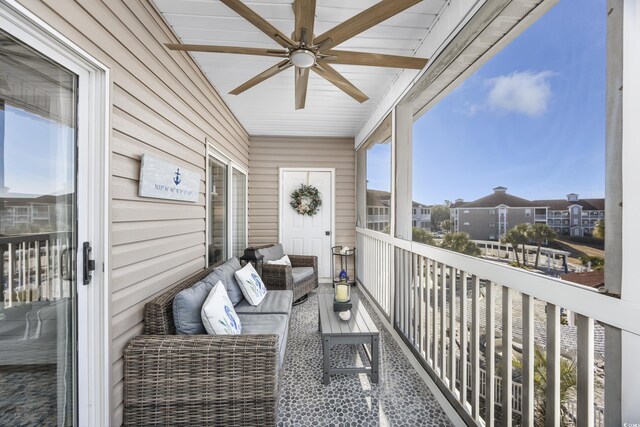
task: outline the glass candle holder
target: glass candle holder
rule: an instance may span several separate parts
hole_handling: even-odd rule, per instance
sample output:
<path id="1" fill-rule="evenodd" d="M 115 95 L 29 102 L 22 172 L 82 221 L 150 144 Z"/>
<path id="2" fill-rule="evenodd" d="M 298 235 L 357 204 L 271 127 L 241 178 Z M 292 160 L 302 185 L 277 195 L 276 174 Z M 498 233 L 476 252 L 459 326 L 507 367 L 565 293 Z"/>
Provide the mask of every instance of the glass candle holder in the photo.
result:
<path id="1" fill-rule="evenodd" d="M 335 284 L 334 289 L 334 298 L 335 302 L 342 303 L 346 303 L 350 301 L 351 286 L 345 279 Z"/>

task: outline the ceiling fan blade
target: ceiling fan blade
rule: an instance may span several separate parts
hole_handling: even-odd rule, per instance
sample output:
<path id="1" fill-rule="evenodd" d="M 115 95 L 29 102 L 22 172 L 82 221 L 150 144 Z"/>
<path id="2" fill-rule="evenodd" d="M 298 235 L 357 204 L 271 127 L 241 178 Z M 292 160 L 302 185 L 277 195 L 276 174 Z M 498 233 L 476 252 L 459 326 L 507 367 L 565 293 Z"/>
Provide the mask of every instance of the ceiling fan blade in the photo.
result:
<path id="1" fill-rule="evenodd" d="M 288 54 L 286 50 L 276 50 L 256 48 L 225 46 L 202 45 L 186 44 L 178 44 L 166 43 L 165 46 L 171 50 L 181 51 L 204 52 L 224 53 L 235 54 L 250 55 L 282 57 L 287 57 Z"/>
<path id="2" fill-rule="evenodd" d="M 336 64 L 358 65 L 412 69 L 422 69 L 428 61 L 428 59 L 412 57 L 401 56 L 371 53 L 356 52 L 336 50 L 330 50 L 323 53 L 329 57 L 323 59 L 324 62 Z"/>
<path id="3" fill-rule="evenodd" d="M 260 83 L 277 74 L 291 67 L 293 65 L 288 59 L 269 68 L 248 81 L 239 86 L 230 92 L 229 93 L 234 95 L 238 95 Z"/>
<path id="4" fill-rule="evenodd" d="M 309 68 L 300 68 L 296 67 L 295 78 L 295 106 L 296 110 L 303 109 L 305 108 L 307 91 L 309 75 Z"/>
<path id="5" fill-rule="evenodd" d="M 295 29 L 293 37 L 294 41 L 298 42 L 301 41 L 306 44 L 311 44 L 313 40 L 313 35 L 315 18 L 316 4 L 316 0 L 295 0 L 294 6 L 295 22 Z"/>
<path id="6" fill-rule="evenodd" d="M 320 50 L 322 52 L 334 47 L 376 25 L 401 12 L 418 3 L 423 0 L 386 0 L 380 2 L 347 20 L 315 38 L 313 42 L 314 45 L 321 45 Z"/>
<path id="7" fill-rule="evenodd" d="M 296 47 L 292 40 L 247 6 L 241 0 L 219 0 L 233 10 L 283 47 L 288 48 Z"/>
<path id="8" fill-rule="evenodd" d="M 327 63 L 319 61 L 319 67 L 310 68 L 315 72 L 356 100 L 360 103 L 366 102 L 369 98 Z"/>

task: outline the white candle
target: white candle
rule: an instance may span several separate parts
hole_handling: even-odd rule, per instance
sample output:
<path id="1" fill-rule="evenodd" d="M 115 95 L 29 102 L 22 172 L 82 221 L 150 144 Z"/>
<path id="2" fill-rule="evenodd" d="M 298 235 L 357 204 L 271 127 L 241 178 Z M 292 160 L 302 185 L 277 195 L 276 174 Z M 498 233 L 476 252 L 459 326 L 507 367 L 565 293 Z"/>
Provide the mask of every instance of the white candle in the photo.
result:
<path id="1" fill-rule="evenodd" d="M 340 284 L 336 284 L 336 291 L 335 295 L 336 301 L 341 302 L 346 302 L 349 300 L 348 291 L 348 285 Z"/>

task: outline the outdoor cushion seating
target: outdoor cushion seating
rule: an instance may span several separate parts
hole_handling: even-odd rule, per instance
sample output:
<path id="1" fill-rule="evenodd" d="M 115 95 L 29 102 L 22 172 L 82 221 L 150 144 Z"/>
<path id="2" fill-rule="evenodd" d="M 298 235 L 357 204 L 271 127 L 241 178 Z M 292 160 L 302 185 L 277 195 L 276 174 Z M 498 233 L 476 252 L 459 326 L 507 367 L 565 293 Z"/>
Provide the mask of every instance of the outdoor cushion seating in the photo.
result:
<path id="1" fill-rule="evenodd" d="M 243 298 L 234 306 L 241 325 L 241 335 L 208 335 L 204 332 L 193 335 L 178 335 L 175 322 L 183 320 L 185 313 L 178 312 L 178 319 L 174 318 L 174 301 L 179 294 L 178 301 L 186 302 L 183 296 L 192 297 L 193 308 L 200 315 L 202 306 L 208 295 L 202 291 L 212 288 L 219 280 L 223 282 L 231 300 L 235 269 L 241 268 L 238 259 L 231 259 L 223 264 L 198 272 L 146 304 L 144 310 L 144 334 L 133 338 L 124 349 L 124 424 L 132 426 L 157 425 L 274 425 L 278 396 L 278 384 L 286 351 L 292 298 L 292 291 L 268 291 L 262 303 L 254 307 Z M 195 301 L 203 294 L 202 304 Z"/>
<path id="2" fill-rule="evenodd" d="M 292 265 L 291 266 L 279 264 L 268 264 L 268 261 L 275 261 L 280 259 L 285 255 L 282 244 L 273 244 L 258 248 L 258 252 L 264 256 L 263 261 L 264 261 L 262 278 L 268 290 L 291 290 L 293 293 L 293 300 L 296 301 L 309 293 L 318 287 L 318 269 L 316 256 L 292 255 L 288 255 Z"/>

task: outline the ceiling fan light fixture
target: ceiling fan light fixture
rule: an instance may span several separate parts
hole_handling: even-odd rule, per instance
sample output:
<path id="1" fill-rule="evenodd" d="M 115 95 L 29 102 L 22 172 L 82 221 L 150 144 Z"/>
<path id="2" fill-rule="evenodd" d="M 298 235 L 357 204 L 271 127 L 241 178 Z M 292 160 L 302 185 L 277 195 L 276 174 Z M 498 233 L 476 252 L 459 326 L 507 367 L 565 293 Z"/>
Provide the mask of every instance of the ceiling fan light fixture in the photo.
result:
<path id="1" fill-rule="evenodd" d="M 290 55 L 290 60 L 296 67 L 301 68 L 310 68 L 315 64 L 316 58 L 315 54 L 309 50 L 305 49 L 299 49 L 294 51 Z"/>

